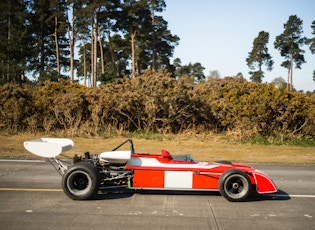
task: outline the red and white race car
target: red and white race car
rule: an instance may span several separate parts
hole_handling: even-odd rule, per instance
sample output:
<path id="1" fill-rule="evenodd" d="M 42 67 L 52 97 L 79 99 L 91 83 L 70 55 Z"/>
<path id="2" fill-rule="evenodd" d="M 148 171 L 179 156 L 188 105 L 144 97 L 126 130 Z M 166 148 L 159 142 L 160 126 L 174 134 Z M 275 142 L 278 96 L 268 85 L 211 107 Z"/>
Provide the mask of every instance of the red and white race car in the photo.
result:
<path id="1" fill-rule="evenodd" d="M 91 157 L 88 152 L 84 154 L 84 157 L 76 155 L 72 158 L 72 164 L 67 160 L 60 159 L 59 155 L 64 151 L 70 150 L 74 145 L 73 141 L 69 139 L 59 138 L 42 138 L 24 142 L 24 146 L 27 150 L 36 155 L 47 158 L 62 176 L 62 186 L 63 190 L 68 197 L 77 200 L 91 199 L 101 190 L 117 189 L 124 187 L 135 190 L 174 190 L 197 191 L 219 191 L 228 201 L 244 201 L 255 189 L 258 194 L 274 193 L 278 192 L 276 186 L 268 176 L 262 172 L 252 167 L 241 164 L 236 164 L 226 161 L 221 161 L 213 163 L 199 162 L 193 159 L 190 155 L 177 156 L 172 156 L 168 151 L 164 150 L 159 154 L 137 153 L 134 150 L 133 142 L 129 139 L 110 151 L 98 154 Z M 127 143 L 130 144 L 128 150 L 118 150 Z"/>

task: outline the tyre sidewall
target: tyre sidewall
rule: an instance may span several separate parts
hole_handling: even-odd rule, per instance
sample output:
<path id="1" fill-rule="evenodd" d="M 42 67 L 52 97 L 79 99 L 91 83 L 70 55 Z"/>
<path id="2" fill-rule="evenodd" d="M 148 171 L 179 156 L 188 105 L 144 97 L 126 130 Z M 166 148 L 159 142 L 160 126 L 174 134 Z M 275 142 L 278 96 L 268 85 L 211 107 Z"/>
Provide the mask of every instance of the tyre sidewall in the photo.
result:
<path id="1" fill-rule="evenodd" d="M 234 202 L 238 202 L 246 200 L 246 199 L 250 194 L 252 190 L 252 185 L 248 175 L 244 172 L 238 169 L 232 169 L 225 171 L 221 176 L 219 180 L 219 190 L 222 196 L 226 198 L 228 200 Z M 244 182 L 246 191 L 240 196 L 231 196 L 226 190 L 226 182 L 227 184 L 232 177 L 233 179 L 233 177 L 237 178 L 238 177 Z"/>
<path id="2" fill-rule="evenodd" d="M 100 182 L 100 177 L 99 173 L 97 169 L 93 164 L 86 162 L 78 162 L 80 163 L 76 163 L 69 168 L 62 177 L 62 187 L 65 194 L 72 199 L 77 200 L 83 200 L 92 199 L 97 193 L 99 188 Z M 87 188 L 83 190 L 78 190 L 69 187 L 71 183 L 71 180 L 77 175 L 82 175 L 88 179 L 88 188 Z"/>

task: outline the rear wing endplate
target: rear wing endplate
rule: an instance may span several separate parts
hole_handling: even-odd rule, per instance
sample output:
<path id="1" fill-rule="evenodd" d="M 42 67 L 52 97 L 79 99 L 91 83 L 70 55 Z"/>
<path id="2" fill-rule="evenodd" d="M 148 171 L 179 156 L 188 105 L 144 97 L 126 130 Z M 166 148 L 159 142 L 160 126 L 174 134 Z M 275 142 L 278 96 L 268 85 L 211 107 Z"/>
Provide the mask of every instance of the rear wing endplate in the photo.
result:
<path id="1" fill-rule="evenodd" d="M 67 151 L 73 148 L 74 144 L 72 140 L 71 139 L 61 138 L 38 138 L 40 139 L 36 139 L 24 142 L 24 148 L 33 154 L 42 157 L 48 158 L 52 158 L 57 156 L 63 152 Z"/>

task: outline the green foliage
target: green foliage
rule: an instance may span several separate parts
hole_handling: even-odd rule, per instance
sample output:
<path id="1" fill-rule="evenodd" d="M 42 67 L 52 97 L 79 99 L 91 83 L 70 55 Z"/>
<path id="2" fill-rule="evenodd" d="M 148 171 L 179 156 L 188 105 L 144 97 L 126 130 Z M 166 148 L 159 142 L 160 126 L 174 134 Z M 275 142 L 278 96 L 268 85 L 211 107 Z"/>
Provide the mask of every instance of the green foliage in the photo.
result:
<path id="1" fill-rule="evenodd" d="M 289 145 L 293 146 L 310 147 L 314 147 L 315 145 L 315 139 L 303 137 L 299 138 L 291 138 L 271 137 L 267 138 L 259 136 L 249 138 L 245 139 L 244 138 L 241 142 L 245 144 L 250 144 L 269 145 Z"/>
<path id="2" fill-rule="evenodd" d="M 31 15 L 26 12 L 30 5 L 29 1 L 10 0 L 8 1 L 1 1 L 0 4 L 1 13 L 0 16 L 0 48 L 0 83 L 4 82 L 17 81 L 21 82 L 25 80 L 24 71 L 28 70 L 27 64 L 26 56 L 32 53 L 32 48 L 33 41 L 31 37 L 32 32 L 29 27 L 29 22 L 31 19 Z"/>
<path id="3" fill-rule="evenodd" d="M 310 46 L 309 47 L 309 48 L 312 54 L 315 54 L 315 37 L 311 38 L 307 39 L 305 43 Z M 315 19 L 312 23 L 311 27 L 313 31 L 312 32 L 313 35 L 315 36 Z M 315 82 L 315 71 L 314 69 L 313 75 L 313 79 Z"/>
<path id="4" fill-rule="evenodd" d="M 163 141 L 164 138 L 165 140 L 165 135 L 164 135 L 160 133 L 153 132 L 149 130 L 140 130 L 138 131 L 137 131 L 130 133 L 130 137 L 133 137 L 141 139 L 150 140 Z"/>
<path id="5" fill-rule="evenodd" d="M 268 52 L 268 48 L 267 46 L 269 39 L 269 33 L 264 31 L 260 31 L 258 37 L 254 40 L 253 44 L 253 48 L 251 52 L 250 51 L 249 56 L 246 60 L 248 66 L 253 70 L 258 68 L 258 70 L 249 72 L 251 75 L 251 80 L 254 82 L 262 82 L 262 78 L 264 77 L 262 69 L 263 64 L 265 64 L 267 68 L 268 72 L 272 70 L 273 62 L 271 56 Z"/>
<path id="6" fill-rule="evenodd" d="M 276 39 L 274 43 L 274 47 L 280 51 L 281 56 L 285 58 L 285 61 L 281 65 L 289 70 L 289 82 L 288 82 L 291 92 L 293 88 L 293 63 L 295 63 L 295 67 L 300 69 L 302 64 L 305 63 L 304 54 L 303 56 L 304 51 L 300 48 L 305 44 L 306 38 L 302 36 L 303 30 L 302 25 L 303 27 L 303 21 L 295 15 L 291 15 L 288 20 L 284 25 L 284 32 L 276 37 Z"/>
<path id="7" fill-rule="evenodd" d="M 156 72 L 148 71 L 134 79 L 125 78 L 115 82 L 103 85 L 97 88 L 89 88 L 63 80 L 56 82 L 47 81 L 33 85 L 4 84 L 0 86 L 0 123 L 3 130 L 11 131 L 44 132 L 48 133 L 57 132 L 62 132 L 66 135 L 116 135 L 131 133 L 147 138 L 154 136 L 158 138 L 158 134 L 179 133 L 190 130 L 196 133 L 208 132 L 225 133 L 228 137 L 256 141 L 253 137 L 271 140 L 281 140 L 304 137 L 305 141 L 315 137 L 315 98 L 314 94 L 305 95 L 299 92 L 291 92 L 284 89 L 278 89 L 272 84 L 264 84 L 249 82 L 242 78 L 234 77 L 219 79 L 214 79 L 198 85 L 188 83 L 182 79 L 177 80 L 171 77 L 171 74 L 164 71 Z"/>
<path id="8" fill-rule="evenodd" d="M 31 76 L 36 80 L 42 81 L 48 79 L 55 81 L 64 73 L 72 77 L 74 68 L 78 70 L 77 75 L 79 77 L 92 75 L 93 86 L 98 77 L 104 82 L 109 82 L 114 78 L 121 78 L 125 75 L 130 74 L 130 62 L 132 61 L 136 66 L 138 74 L 149 68 L 156 70 L 166 68 L 171 70 L 170 59 L 179 40 L 178 36 L 172 34 L 168 27 L 168 23 L 159 14 L 164 11 L 166 6 L 165 1 L 132 0 L 126 1 L 113 0 L 93 1 L 84 0 L 80 1 L 46 0 L 26 1 L 11 0 L 0 2 L 1 13 L 0 18 L 0 83 L 13 81 L 24 82 L 26 76 Z M 132 58 L 130 39 L 132 35 L 135 40 L 133 46 L 135 53 Z M 78 53 L 78 60 L 74 60 L 74 53 Z M 108 73 L 110 73 L 110 79 L 103 79 Z"/>
<path id="9" fill-rule="evenodd" d="M 276 49 L 279 49 L 281 56 L 283 56 L 286 60 L 286 61 L 282 63 L 282 66 L 289 69 L 290 68 L 290 64 L 288 63 L 292 61 L 291 59 L 290 61 L 291 55 L 292 55 L 294 63 L 296 64 L 296 68 L 301 68 L 301 64 L 305 63 L 303 52 L 304 54 L 304 50 L 300 49 L 300 46 L 303 46 L 305 42 L 306 38 L 301 36 L 303 32 L 303 27 L 302 29 L 303 21 L 300 19 L 295 15 L 291 15 L 288 20 L 286 24 L 284 24 L 284 31 L 281 35 L 277 36 L 274 45 Z"/>
<path id="10" fill-rule="evenodd" d="M 315 37 L 312 38 L 307 39 L 305 43 L 310 46 L 309 47 L 309 48 L 312 54 L 315 54 Z M 313 29 L 312 34 L 315 36 L 315 19 L 312 23 L 311 28 Z"/>
<path id="11" fill-rule="evenodd" d="M 187 65 L 181 65 L 181 60 L 178 58 L 177 57 L 174 61 L 175 72 L 174 73 L 177 78 L 190 78 L 192 83 L 197 82 L 201 82 L 205 80 L 205 76 L 203 72 L 205 68 L 199 62 L 195 63 L 194 64 L 190 63 Z"/>

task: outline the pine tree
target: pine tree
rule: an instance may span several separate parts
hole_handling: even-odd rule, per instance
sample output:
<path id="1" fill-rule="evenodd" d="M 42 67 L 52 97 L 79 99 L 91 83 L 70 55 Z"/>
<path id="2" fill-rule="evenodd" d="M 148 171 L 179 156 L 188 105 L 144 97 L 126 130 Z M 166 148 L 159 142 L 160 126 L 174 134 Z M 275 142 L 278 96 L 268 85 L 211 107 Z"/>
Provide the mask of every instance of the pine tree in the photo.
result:
<path id="1" fill-rule="evenodd" d="M 174 61 L 173 65 L 175 66 L 175 76 L 178 78 L 183 78 L 181 77 L 190 78 L 192 83 L 194 83 L 201 82 L 205 80 L 205 76 L 203 72 L 205 68 L 199 62 L 193 63 L 195 64 L 190 63 L 187 65 L 181 65 L 181 61 L 179 58 L 175 58 Z"/>
<path id="2" fill-rule="evenodd" d="M 302 24 L 303 26 L 303 21 L 295 15 L 291 15 L 288 20 L 286 24 L 284 24 L 284 32 L 277 37 L 274 43 L 274 47 L 279 50 L 281 55 L 285 58 L 285 61 L 280 65 L 288 69 L 288 87 L 292 92 L 293 86 L 293 63 L 295 63 L 295 67 L 300 69 L 302 64 L 305 63 L 304 54 L 303 56 L 304 51 L 300 47 L 304 45 L 306 38 L 302 36 L 303 31 Z"/>
<path id="3" fill-rule="evenodd" d="M 180 39 L 177 35 L 173 35 L 169 29 L 168 28 L 168 23 L 161 16 L 157 16 L 155 20 L 155 27 L 156 25 L 155 35 L 156 39 L 155 40 L 156 64 L 157 70 L 165 68 L 166 69 L 171 72 L 172 71 L 172 67 L 170 63 L 170 59 L 173 55 L 175 47 L 176 46 L 177 46 Z"/>
<path id="4" fill-rule="evenodd" d="M 142 37 L 144 30 L 147 34 L 148 29 L 151 25 L 151 15 L 148 0 L 126 0 L 122 5 L 121 15 L 117 20 L 118 28 L 125 34 L 126 40 L 128 37 L 130 41 L 131 53 L 131 77 L 133 78 L 140 73 L 140 64 L 139 59 L 145 59 L 146 57 L 145 53 L 145 48 L 139 44 L 141 43 L 145 36 Z"/>
<path id="5" fill-rule="evenodd" d="M 66 77 L 61 75 L 61 68 L 68 71 L 69 64 L 68 59 L 69 51 L 68 47 L 69 47 L 68 39 L 66 38 L 67 32 L 67 13 L 65 1 L 57 0 L 53 0 L 49 1 L 45 0 L 34 0 L 31 11 L 30 12 L 32 16 L 30 27 L 32 34 L 32 39 L 33 45 L 32 49 L 33 53 L 29 61 L 33 75 L 38 77 L 38 80 L 45 80 L 47 79 L 56 80 L 60 77 Z"/>
<path id="6" fill-rule="evenodd" d="M 96 81 L 109 82 L 124 76 L 134 76 L 149 68 L 155 71 L 164 68 L 170 70 L 174 68 L 170 63 L 170 59 L 173 55 L 174 47 L 178 44 L 179 38 L 171 34 L 167 23 L 159 13 L 165 10 L 165 0 L 53 0 L 34 0 L 30 1 L 12 0 L 5 0 L 0 2 L 1 11 L 0 18 L 0 74 L 1 82 L 12 81 L 23 81 L 28 74 L 32 74 L 35 79 L 42 81 L 47 79 L 56 80 L 60 77 L 69 77 L 64 74 L 68 72 L 72 82 L 76 68 L 78 76 L 84 76 L 85 82 L 91 76 L 91 86 L 96 86 Z M 73 58 L 77 48 L 74 44 L 78 45 L 79 61 Z M 132 63 L 132 67 L 130 71 L 130 63 Z"/>
<path id="7" fill-rule="evenodd" d="M 167 22 L 160 16 L 155 13 L 164 11 L 165 4 L 163 0 L 158 1 L 148 0 L 143 0 L 137 1 L 133 0 L 129 0 L 123 2 L 121 14 L 117 20 L 117 24 L 116 28 L 124 33 L 126 39 L 130 40 L 131 44 L 130 48 L 131 52 L 131 62 L 132 66 L 131 69 L 132 77 L 134 77 L 140 73 L 144 69 L 150 68 L 154 70 L 158 70 L 162 68 L 166 68 L 170 69 L 170 58 L 172 57 L 174 49 L 179 39 L 176 35 L 172 35 L 167 26 Z"/>
<path id="8" fill-rule="evenodd" d="M 86 0 L 84 1 L 75 1 L 74 8 L 74 15 L 76 19 L 75 25 L 76 37 L 76 41 L 80 44 L 79 49 L 80 61 L 77 74 L 80 76 L 84 76 L 84 80 L 86 83 L 87 78 L 91 78 L 91 85 L 95 87 L 97 81 L 106 82 L 110 81 L 115 78 L 120 76 L 117 66 L 120 60 L 117 59 L 118 55 L 116 55 L 112 44 L 112 32 L 120 32 L 119 27 L 117 24 L 117 18 L 120 18 L 121 4 L 120 0 L 104 0 L 90 1 Z M 120 47 L 116 49 L 121 51 L 126 47 Z"/>
<path id="9" fill-rule="evenodd" d="M 310 46 L 309 47 L 311 51 L 312 54 L 315 54 L 315 20 L 312 23 L 311 28 L 313 29 L 312 33 L 314 36 L 313 38 L 310 38 L 306 40 L 306 44 Z M 313 79 L 315 82 L 315 71 L 314 69 L 313 75 Z"/>
<path id="10" fill-rule="evenodd" d="M 0 8 L 1 10 L 0 19 L 0 76 L 1 82 L 15 81 L 20 82 L 26 80 L 27 65 L 26 64 L 32 51 L 30 48 L 32 40 L 30 37 L 30 32 L 28 28 L 30 23 L 30 16 L 28 13 L 29 6 L 30 6 L 28 1 L 10 0 L 0 1 Z"/>
<path id="11" fill-rule="evenodd" d="M 258 68 L 258 70 L 249 72 L 251 76 L 252 77 L 250 77 L 253 82 L 262 82 L 262 78 L 264 77 L 264 73 L 262 70 L 263 63 L 267 66 L 267 70 L 271 72 L 273 64 L 272 58 L 268 51 L 267 45 L 269 41 L 269 33 L 264 31 L 259 32 L 259 33 L 258 37 L 254 39 L 252 51 L 249 54 L 248 58 L 246 59 L 247 65 L 248 65 L 250 69 L 254 70 Z"/>

